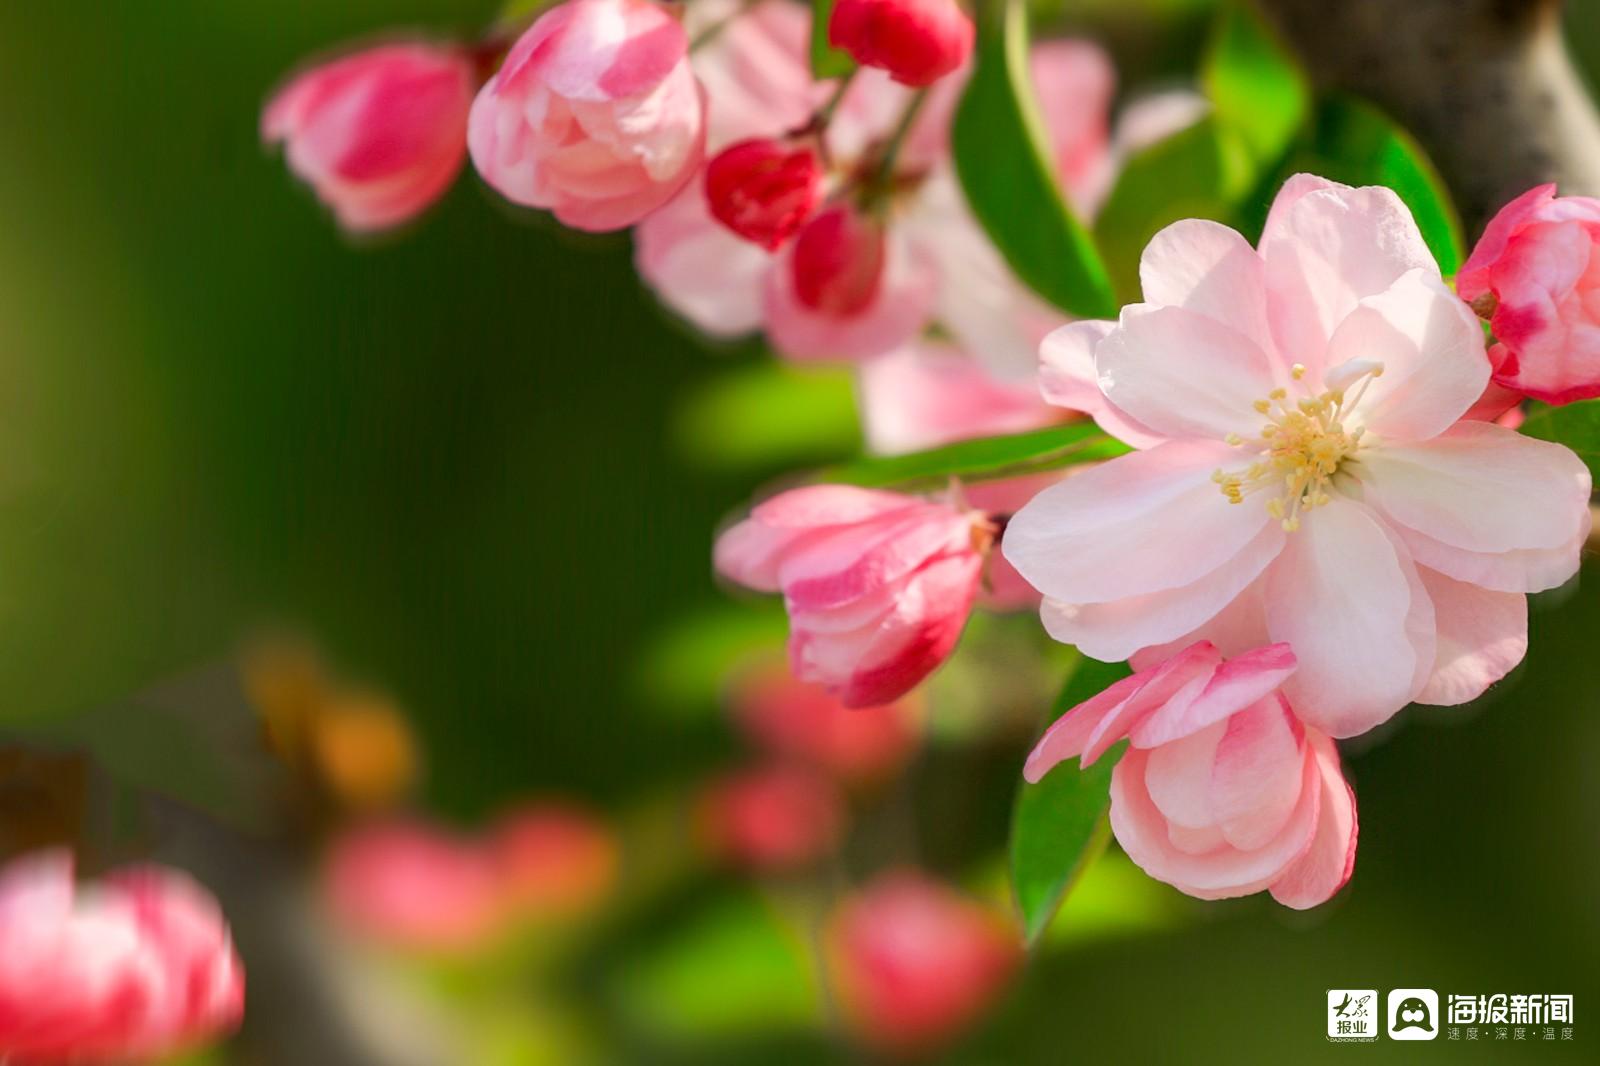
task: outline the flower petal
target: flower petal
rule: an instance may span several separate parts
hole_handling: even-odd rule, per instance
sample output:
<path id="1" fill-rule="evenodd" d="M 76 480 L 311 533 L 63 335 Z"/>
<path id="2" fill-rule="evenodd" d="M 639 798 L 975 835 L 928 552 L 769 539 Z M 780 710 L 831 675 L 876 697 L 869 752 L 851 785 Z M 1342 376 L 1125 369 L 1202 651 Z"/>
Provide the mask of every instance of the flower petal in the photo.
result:
<path id="1" fill-rule="evenodd" d="M 1347 426 L 1364 426 L 1385 440 L 1424 440 L 1438 435 L 1459 419 L 1482 395 L 1491 375 L 1482 328 L 1466 306 L 1434 273 L 1413 269 L 1383 292 L 1365 299 L 1340 323 L 1328 345 L 1329 368 L 1357 358 L 1382 363 L 1382 375 L 1369 381 Z"/>
<path id="2" fill-rule="evenodd" d="M 1321 793 L 1316 832 L 1306 852 L 1293 862 L 1279 879 L 1270 886 L 1271 895 L 1280 903 L 1295 909 L 1308 909 L 1328 900 L 1348 881 L 1353 872 L 1358 836 L 1358 822 L 1355 797 L 1340 770 L 1337 749 L 1326 737 L 1314 735 L 1308 739 L 1313 748 Z"/>
<path id="3" fill-rule="evenodd" d="M 1413 597 L 1407 573 L 1410 561 L 1401 559 L 1387 532 L 1364 506 L 1338 496 L 1308 515 L 1266 575 L 1265 599 L 1268 628 L 1273 640 L 1290 643 L 1301 665 L 1283 689 L 1303 721 L 1335 736 L 1354 736 L 1389 718 L 1414 697 L 1419 658 L 1406 628 Z"/>
<path id="4" fill-rule="evenodd" d="M 1250 436 L 1260 429 L 1264 418 L 1252 406 L 1275 388 L 1274 365 L 1265 352 L 1246 335 L 1203 314 L 1178 307 L 1144 304 L 1124 308 L 1117 328 L 1095 347 L 1095 364 L 1101 390 L 1112 404 L 1152 431 L 1171 437 L 1197 437 L 1220 440 L 1232 433 Z"/>
<path id="5" fill-rule="evenodd" d="M 1418 569 L 1420 577 L 1434 606 L 1437 623 L 1437 653 L 1429 681 L 1416 698 L 1417 702 L 1436 705 L 1457 705 L 1473 700 L 1522 661 L 1527 649 L 1527 598 L 1519 593 L 1497 592 L 1460 582 L 1428 569 Z"/>
<path id="6" fill-rule="evenodd" d="M 1524 549 L 1549 549 L 1567 545 L 1586 519 L 1590 489 L 1589 469 L 1565 446 L 1533 439 L 1489 423 L 1464 421 L 1427 442 L 1363 450 L 1352 473 L 1361 481 L 1366 500 L 1394 521 L 1442 543 L 1469 551 L 1490 553 Z"/>
<path id="7" fill-rule="evenodd" d="M 1172 701 L 1146 718 L 1131 733 L 1132 742 L 1136 747 L 1153 748 L 1190 734 L 1242 711 L 1276 691 L 1297 668 L 1297 661 L 1288 644 L 1273 644 L 1231 657 L 1220 666 L 1197 698 L 1185 706 Z"/>
<path id="8" fill-rule="evenodd" d="M 1267 314 L 1266 284 L 1261 257 L 1238 232 L 1217 222 L 1199 219 L 1186 219 L 1171 224 L 1156 234 L 1145 248 L 1140 261 L 1140 277 L 1145 303 L 1180 307 L 1205 316 L 1251 339 L 1263 353 L 1274 350 Z"/>
<path id="9" fill-rule="evenodd" d="M 1523 593 L 1533 593 L 1561 586 L 1577 573 L 1580 555 L 1588 535 L 1591 522 L 1586 518 L 1570 543 L 1554 549 L 1522 549 L 1492 553 L 1473 552 L 1444 544 L 1407 527 L 1395 525 L 1393 530 L 1402 540 L 1418 565 L 1437 571 L 1454 579 L 1495 591 Z"/>
<path id="10" fill-rule="evenodd" d="M 1094 349 L 1116 326 L 1115 322 L 1103 320 L 1085 320 L 1064 325 L 1049 333 L 1040 345 L 1039 388 L 1045 400 L 1051 404 L 1088 414 L 1109 434 L 1135 447 L 1147 448 L 1166 439 L 1139 425 L 1108 401 L 1100 389 L 1094 359 Z"/>
<path id="11" fill-rule="evenodd" d="M 1296 807 L 1303 779 L 1302 729 L 1280 695 L 1272 692 L 1226 720 L 1225 732 L 1216 748 L 1208 789 L 1208 806 L 1227 843 L 1246 852 L 1266 845 L 1283 829 Z"/>
<path id="12" fill-rule="evenodd" d="M 1012 517 L 1001 544 L 1006 557 L 1033 586 L 1051 598 L 1074 604 L 1104 602 L 1192 584 L 1239 554 L 1271 519 L 1263 507 L 1229 505 L 1210 478 L 1211 471 L 1232 461 L 1238 454 L 1226 445 L 1197 442 L 1168 442 L 1146 450 L 1112 459 L 1044 490 Z"/>

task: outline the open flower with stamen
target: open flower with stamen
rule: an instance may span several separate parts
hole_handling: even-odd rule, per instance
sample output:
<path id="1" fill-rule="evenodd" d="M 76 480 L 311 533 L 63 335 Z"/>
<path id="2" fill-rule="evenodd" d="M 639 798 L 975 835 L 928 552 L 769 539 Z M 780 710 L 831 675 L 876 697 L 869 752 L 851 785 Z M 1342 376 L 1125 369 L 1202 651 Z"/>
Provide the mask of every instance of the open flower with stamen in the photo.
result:
<path id="1" fill-rule="evenodd" d="M 1348 187 L 1300 174 L 1277 196 L 1257 249 L 1219 223 L 1186 219 L 1156 234 L 1141 259 L 1145 303 L 1127 306 L 1117 322 L 1072 323 L 1049 336 L 1042 348 L 1041 384 L 1048 400 L 1091 414 L 1109 431 L 1141 449 L 1045 490 L 1012 518 L 1003 541 L 1005 556 L 1046 597 L 1041 614 L 1051 634 L 1097 658 L 1145 663 L 1203 637 L 1231 654 L 1272 642 L 1290 642 L 1301 665 L 1284 690 L 1304 721 L 1334 736 L 1352 736 L 1382 722 L 1410 701 L 1449 705 L 1470 701 L 1519 662 L 1526 649 L 1526 593 L 1557 586 L 1574 575 L 1588 526 L 1589 473 L 1569 449 L 1462 417 L 1483 393 L 1491 372 L 1479 324 L 1445 284 L 1407 208 L 1389 189 Z"/>

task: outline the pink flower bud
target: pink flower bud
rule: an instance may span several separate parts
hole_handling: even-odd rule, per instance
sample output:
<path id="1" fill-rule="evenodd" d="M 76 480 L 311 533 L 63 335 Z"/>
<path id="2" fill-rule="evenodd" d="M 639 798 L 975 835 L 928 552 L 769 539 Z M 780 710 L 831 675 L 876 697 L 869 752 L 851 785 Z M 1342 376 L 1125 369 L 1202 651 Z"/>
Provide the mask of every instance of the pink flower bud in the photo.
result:
<path id="1" fill-rule="evenodd" d="M 711 784 L 702 797 L 699 813 L 699 830 L 710 851 L 742 866 L 761 871 L 790 870 L 813 862 L 834 846 L 842 833 L 845 815 L 843 801 L 836 786 L 824 777 L 804 768 L 776 765 L 741 772 Z"/>
<path id="2" fill-rule="evenodd" d="M 795 295 L 802 306 L 831 315 L 844 316 L 860 313 L 873 302 L 878 293 L 883 275 L 885 243 L 882 223 L 842 202 L 821 212 L 802 228 L 796 240 L 791 263 Z"/>
<path id="3" fill-rule="evenodd" d="M 513 46 L 501 68 L 482 89 L 471 109 L 468 140 L 473 162 L 483 179 L 514 203 L 551 210 L 566 226 L 593 231 L 615 230 L 635 223 L 668 201 L 692 177 L 703 155 L 705 133 L 703 97 L 688 62 L 687 40 L 681 25 L 665 7 L 646 0 L 571 0 L 544 13 Z"/>
<path id="4" fill-rule="evenodd" d="M 1077 756 L 1088 766 L 1124 737 L 1131 744 L 1112 773 L 1110 823 L 1121 846 L 1148 874 L 1200 899 L 1243 896 L 1266 889 L 1283 905 L 1304 910 L 1326 901 L 1344 885 L 1353 871 L 1357 838 L 1355 799 L 1342 774 L 1337 748 L 1328 736 L 1300 721 L 1279 688 L 1296 670 L 1297 660 L 1286 644 L 1269 645 L 1225 661 L 1214 645 L 1202 641 L 1117 683 L 1063 715 L 1043 736 L 1025 764 L 1025 779 L 1035 783 L 1060 762 Z"/>
<path id="5" fill-rule="evenodd" d="M 716 544 L 716 567 L 721 574 L 750 588 L 784 594 L 791 625 L 789 648 L 792 669 L 798 678 L 827 686 L 849 708 L 889 703 L 911 690 L 946 659 L 959 637 L 979 588 L 987 526 L 984 515 L 909 496 L 842 485 L 815 485 L 782 493 L 755 507 L 749 518 L 723 533 Z"/>
<path id="6" fill-rule="evenodd" d="M 618 844 L 608 828 L 582 811 L 547 803 L 515 810 L 501 819 L 491 836 L 491 846 L 499 867 L 502 887 L 512 907 L 523 917 L 539 920 L 571 916 L 593 909 L 614 887 L 618 863 Z"/>
<path id="7" fill-rule="evenodd" d="M 926 86 L 961 67 L 971 54 L 976 33 L 972 21 L 955 0 L 837 0 L 828 26 L 830 44 L 845 51 L 863 65 L 883 69 L 897 81 L 910 86 Z"/>
<path id="8" fill-rule="evenodd" d="M 0 872 L 0 1039 L 0 1059 L 30 1064 L 147 1062 L 211 1040 L 236 1026 L 243 1013 L 243 974 L 222 915 L 209 893 L 180 873 L 152 867 L 123 871 L 88 891 L 74 892 L 71 856 L 64 852 L 47 852 L 19 859 Z"/>
<path id="9" fill-rule="evenodd" d="M 753 672 L 740 680 L 734 692 L 733 708 L 738 724 L 751 741 L 778 756 L 804 762 L 850 782 L 878 779 L 900 767 L 918 743 L 919 708 L 907 699 L 875 707 L 848 708 L 823 688 L 797 680 L 786 666 L 776 665 Z"/>
<path id="10" fill-rule="evenodd" d="M 470 953 L 483 947 L 502 928 L 506 912 L 498 866 L 489 850 L 474 840 L 463 839 L 426 824 L 398 822 L 371 825 L 348 832 L 333 843 L 324 869 L 324 888 L 331 913 L 343 928 L 363 939 L 410 951 L 437 953 Z"/>
<path id="11" fill-rule="evenodd" d="M 1489 320 L 1499 344 L 1491 352 L 1495 383 L 1555 405 L 1600 395 L 1600 198 L 1556 197 L 1553 183 L 1532 189 L 1500 209 L 1456 277 L 1458 294 Z"/>
<path id="12" fill-rule="evenodd" d="M 918 873 L 903 871 L 886 874 L 840 905 L 828 924 L 825 936 L 830 969 L 840 1005 L 850 1027 L 866 1042 L 894 1051 L 926 1051 L 969 1025 L 991 1004 L 1013 974 L 1021 954 L 1018 934 L 1002 917 Z"/>
<path id="13" fill-rule="evenodd" d="M 457 176 L 466 154 L 466 124 L 473 91 L 472 62 L 462 49 L 419 42 L 382 45 L 310 69 L 292 79 L 268 102 L 262 117 L 262 137 L 268 142 L 285 142 L 288 166 L 312 187 L 346 229 L 370 232 L 410 220 L 440 197 Z"/>
<path id="14" fill-rule="evenodd" d="M 705 188 L 712 216 L 742 237 L 774 251 L 788 240 L 813 213 L 822 193 L 823 171 L 816 153 L 809 144 L 789 145 L 772 139 L 761 138 L 742 141 L 723 150 L 708 163 L 705 176 Z"/>

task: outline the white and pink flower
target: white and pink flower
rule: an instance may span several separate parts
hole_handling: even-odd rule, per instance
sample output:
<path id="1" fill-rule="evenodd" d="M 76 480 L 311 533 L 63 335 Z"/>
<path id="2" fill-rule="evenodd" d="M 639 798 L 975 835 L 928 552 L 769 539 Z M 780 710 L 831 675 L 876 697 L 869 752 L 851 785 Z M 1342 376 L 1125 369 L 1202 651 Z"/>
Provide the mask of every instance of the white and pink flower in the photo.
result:
<path id="1" fill-rule="evenodd" d="M 225 922 L 212 896 L 184 875 L 155 867 L 132 868 L 80 890 L 74 886 L 72 856 L 53 850 L 15 860 L 0 875 L 0 1059 L 30 1064 L 147 1062 L 215 1039 L 236 1027 L 243 1014 L 243 973 Z"/>
<path id="2" fill-rule="evenodd" d="M 1300 910 L 1325 902 L 1347 882 L 1354 868 L 1358 826 L 1354 797 L 1341 772 L 1337 748 L 1327 735 L 1300 722 L 1280 688 L 1295 673 L 1296 659 L 1286 644 L 1257 648 L 1225 661 L 1214 645 L 1199 641 L 1163 662 L 1132 675 L 1065 713 L 1043 736 L 1025 764 L 1025 779 L 1036 783 L 1064 759 L 1077 758 L 1088 767 L 1124 738 L 1130 743 L 1112 773 L 1110 818 L 1116 837 L 1129 856 L 1150 875 L 1201 899 L 1218 899 L 1268 891 L 1281 903 Z"/>
<path id="3" fill-rule="evenodd" d="M 270 99 L 263 112 L 261 130 L 264 141 L 285 143 L 288 166 L 314 189 L 344 227 L 353 231 L 377 230 L 406 222 L 425 210 L 450 187 L 465 160 L 467 118 L 474 89 L 473 62 L 465 49 L 454 45 L 410 41 L 385 44 L 317 65 L 294 77 Z"/>
<path id="4" fill-rule="evenodd" d="M 945 661 L 957 642 L 979 590 L 984 558 L 993 533 L 985 514 L 911 496 L 844 485 L 814 485 L 784 492 L 756 506 L 749 517 L 720 535 L 715 548 L 716 569 L 725 577 L 758 591 L 783 593 L 790 620 L 789 654 L 795 677 L 827 687 L 849 708 L 891 703 L 914 687 Z"/>
<path id="5" fill-rule="evenodd" d="M 468 141 L 474 165 L 485 181 L 514 203 L 549 210 L 568 227 L 596 231 L 619 229 L 635 223 L 671 199 L 693 177 L 702 158 L 705 133 L 703 100 L 688 60 L 688 39 L 679 20 L 665 7 L 650 0 L 570 0 L 542 14 L 512 48 L 500 68 L 479 93 L 470 111 Z"/>
<path id="6" fill-rule="evenodd" d="M 1291 643 L 1301 666 L 1284 686 L 1301 719 L 1332 736 L 1355 736 L 1388 718 L 1410 701 L 1450 705 L 1471 700 L 1520 661 L 1526 649 L 1526 593 L 1557 586 L 1573 575 L 1589 524 L 1590 473 L 1568 449 L 1462 417 L 1484 393 L 1491 372 L 1479 323 L 1444 282 L 1405 205 L 1387 188 L 1354 189 L 1302 174 L 1288 182 L 1274 204 L 1258 249 L 1224 226 L 1199 220 L 1177 222 L 1153 238 L 1140 265 L 1146 302 L 1125 307 L 1118 322 L 1078 322 L 1053 333 L 1042 349 L 1045 394 L 1056 402 L 1093 414 L 1107 430 L 1141 449 L 1050 487 L 1013 517 L 1004 536 L 1004 554 L 1045 597 L 1041 615 L 1051 634 L 1099 659 L 1147 662 L 1203 637 L 1234 653 L 1274 641 Z"/>

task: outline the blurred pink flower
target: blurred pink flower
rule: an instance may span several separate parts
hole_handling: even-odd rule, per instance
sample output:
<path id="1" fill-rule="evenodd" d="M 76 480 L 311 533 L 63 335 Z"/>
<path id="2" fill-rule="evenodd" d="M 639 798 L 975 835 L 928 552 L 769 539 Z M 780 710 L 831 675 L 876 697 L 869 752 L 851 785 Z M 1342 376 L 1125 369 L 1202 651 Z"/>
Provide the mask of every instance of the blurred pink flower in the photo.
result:
<path id="1" fill-rule="evenodd" d="M 849 782 L 880 779 L 902 766 L 918 742 L 920 711 L 908 698 L 880 706 L 849 708 L 819 686 L 798 681 L 785 666 L 775 665 L 754 670 L 737 681 L 731 701 L 737 723 L 751 740 L 774 755 L 812 765 Z"/>
<path id="2" fill-rule="evenodd" d="M 838 1001 L 850 1028 L 865 1042 L 894 1051 L 925 1051 L 954 1036 L 975 1021 L 998 997 L 1021 960 L 1019 935 L 1003 917 L 917 872 L 898 871 L 885 874 L 842 902 L 829 921 L 825 932 L 829 968 Z"/>
<path id="3" fill-rule="evenodd" d="M 311 68 L 291 79 L 267 104 L 262 117 L 262 137 L 269 142 L 285 142 L 289 167 L 308 183 L 347 229 L 358 231 L 381 229 L 407 221 L 435 202 L 456 178 L 466 154 L 466 125 L 474 84 L 471 59 L 460 47 L 422 42 L 399 42 L 371 48 Z"/>
<path id="4" fill-rule="evenodd" d="M 497 857 L 483 844 L 420 822 L 394 820 L 351 829 L 333 841 L 325 860 L 324 890 L 332 915 L 341 927 L 361 938 L 386 946 L 418 952 L 461 953 L 480 950 L 501 930 L 507 913 Z"/>
<path id="5" fill-rule="evenodd" d="M 614 889 L 618 866 L 618 844 L 612 832 L 600 821 L 586 812 L 562 804 L 547 802 L 517 807 L 500 818 L 489 837 L 503 892 L 511 909 L 520 917 L 541 920 L 568 917 L 594 909 Z"/>
<path id="6" fill-rule="evenodd" d="M 975 36 L 973 21 L 956 0 L 837 0 L 833 7 L 828 29 L 829 43 L 851 55 L 862 66 L 885 70 L 899 83 L 916 87 L 927 86 L 963 66 L 972 52 Z"/>
<path id="7" fill-rule="evenodd" d="M 835 784 L 822 775 L 802 767 L 773 764 L 737 772 L 710 783 L 701 796 L 698 812 L 698 828 L 703 841 L 712 853 L 738 865 L 762 872 L 793 870 L 815 861 L 835 846 L 844 830 L 845 812 L 843 798 Z"/>
<path id="8" fill-rule="evenodd" d="M 483 179 L 514 203 L 551 210 L 566 226 L 593 231 L 613 230 L 633 224 L 672 198 L 693 176 L 702 157 L 705 133 L 703 96 L 688 63 L 687 36 L 669 9 L 648 0 L 569 0 L 541 15 L 514 46 L 472 105 L 468 141 L 475 166 Z"/>
<path id="9" fill-rule="evenodd" d="M 713 219 L 700 181 L 635 229 L 638 270 L 665 302 L 708 334 L 731 337 L 763 327 L 778 350 L 793 358 L 863 360 L 897 350 L 936 322 L 991 372 L 1018 385 L 1032 381 L 1038 337 L 1061 320 L 1017 280 L 966 207 L 948 157 L 948 130 L 961 79 L 952 76 L 933 89 L 896 161 L 895 193 L 887 207 L 880 282 L 871 300 L 849 302 L 845 309 L 810 306 L 797 289 L 793 244 L 774 255 L 739 239 Z M 799 5 L 767 0 L 738 17 L 694 56 L 695 69 L 707 87 L 711 149 L 749 137 L 781 137 L 808 121 L 831 87 L 811 82 L 808 63 L 808 12 Z M 1052 42 L 1035 51 L 1035 76 L 1072 93 L 1049 99 L 1043 109 L 1068 189 L 1098 198 L 1105 186 L 1106 120 L 1114 80 L 1105 54 L 1088 42 Z M 838 175 L 854 174 L 893 128 L 912 94 L 879 70 L 859 71 L 829 125 L 825 138 Z"/>
<path id="10" fill-rule="evenodd" d="M 1092 413 L 1105 428 L 1143 449 L 1095 467 L 1046 490 L 1011 518 L 1002 543 L 1006 557 L 1046 597 L 1041 616 L 1052 635 L 1099 659 L 1149 661 L 1205 637 L 1231 654 L 1277 640 L 1292 644 L 1301 666 L 1284 688 L 1301 719 L 1334 736 L 1353 736 L 1387 719 L 1409 701 L 1451 705 L 1471 700 L 1520 661 L 1526 648 L 1526 593 L 1558 585 L 1575 573 L 1589 521 L 1590 474 L 1569 450 L 1488 423 L 1458 420 L 1482 396 L 1490 374 L 1481 327 L 1445 283 L 1404 204 L 1387 188 L 1354 189 L 1303 174 L 1288 181 L 1272 207 L 1258 251 L 1227 227 L 1197 219 L 1174 223 L 1151 240 L 1140 267 L 1146 302 L 1125 307 L 1118 323 L 1084 322 L 1063 327 L 1043 348 L 1046 395 Z"/>
<path id="11" fill-rule="evenodd" d="M 910 496 L 841 485 L 814 485 L 782 493 L 754 507 L 750 517 L 723 533 L 716 543 L 715 564 L 722 575 L 757 591 L 783 592 L 791 626 L 789 650 L 795 677 L 827 686 L 849 708 L 887 703 L 904 695 L 944 661 L 960 636 L 978 589 L 988 528 L 985 515 Z"/>
<path id="12" fill-rule="evenodd" d="M 212 896 L 179 872 L 151 867 L 127 869 L 80 891 L 74 888 L 71 855 L 53 850 L 15 860 L 0 873 L 0 1058 L 19 1064 L 146 1062 L 212 1040 L 235 1027 L 243 1014 L 244 976 L 223 918 Z"/>
<path id="13" fill-rule="evenodd" d="M 978 359 L 949 344 L 923 340 L 862 364 L 857 387 L 868 450 L 880 454 L 897 454 L 930 448 L 964 439 L 1021 432 L 1068 420 L 1076 415 L 1045 402 L 1033 381 L 1001 379 L 990 373 Z"/>
<path id="14" fill-rule="evenodd" d="M 1129 856 L 1150 875 L 1201 899 L 1238 897 L 1266 889 L 1282 904 L 1302 910 L 1325 902 L 1349 880 L 1355 861 L 1357 822 L 1354 795 L 1342 776 L 1337 749 L 1329 737 L 1299 721 L 1279 688 L 1295 672 L 1296 660 L 1288 645 L 1270 645 L 1226 660 L 1209 642 L 1197 642 L 1166 661 L 1132 675 L 1065 713 L 1049 728 L 1027 760 L 1023 775 L 1036 783 L 1061 761 L 1081 756 L 1086 767 L 1125 737 L 1131 745 L 1113 770 L 1111 820 L 1117 839 Z"/>
<path id="15" fill-rule="evenodd" d="M 1537 186 L 1505 205 L 1491 221 L 1457 276 L 1457 292 L 1488 318 L 1498 343 L 1490 352 L 1496 383 L 1555 405 L 1600 395 L 1600 198 L 1555 196 L 1555 184 Z"/>
<path id="16" fill-rule="evenodd" d="M 707 163 L 704 182 L 711 215 L 735 233 L 771 251 L 781 247 L 808 219 L 821 199 L 824 174 L 815 149 L 807 142 L 780 141 L 772 138 L 751 138 L 725 148 Z"/>

